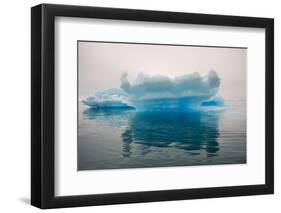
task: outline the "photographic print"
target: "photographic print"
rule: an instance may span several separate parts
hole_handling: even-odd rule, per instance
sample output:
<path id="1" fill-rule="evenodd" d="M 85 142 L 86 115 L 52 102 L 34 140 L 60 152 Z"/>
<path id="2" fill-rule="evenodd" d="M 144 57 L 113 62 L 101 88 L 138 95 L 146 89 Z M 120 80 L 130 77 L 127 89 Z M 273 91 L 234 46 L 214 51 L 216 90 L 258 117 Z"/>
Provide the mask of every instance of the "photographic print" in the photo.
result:
<path id="1" fill-rule="evenodd" d="M 211 14 L 201 14 L 170 11 L 158 11 L 118 8 L 47 4 L 40 4 L 31 8 L 31 205 L 44 209 L 98 205 L 133 203 L 270 194 L 274 194 L 274 18 L 269 18 Z"/>
<path id="2" fill-rule="evenodd" d="M 85 41 L 77 41 L 78 62 L 77 66 L 78 78 L 78 171 L 89 170 L 139 168 L 211 165 L 236 164 L 246 164 L 247 121 L 246 116 L 247 47 L 233 47 L 157 44 Z"/>

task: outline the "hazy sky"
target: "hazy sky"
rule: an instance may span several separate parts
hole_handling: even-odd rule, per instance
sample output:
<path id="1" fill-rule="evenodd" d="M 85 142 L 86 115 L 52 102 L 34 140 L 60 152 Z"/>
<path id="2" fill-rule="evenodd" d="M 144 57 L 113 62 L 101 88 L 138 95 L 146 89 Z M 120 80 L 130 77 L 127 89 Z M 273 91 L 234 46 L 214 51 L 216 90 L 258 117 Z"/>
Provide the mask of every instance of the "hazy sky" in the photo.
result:
<path id="1" fill-rule="evenodd" d="M 237 100 L 246 98 L 247 56 L 247 49 L 239 48 L 194 47 L 192 46 L 175 46 L 114 43 L 87 42 L 78 42 L 79 94 L 79 100 L 94 94 L 97 91 L 112 88 L 120 88 L 120 78 L 123 72 L 127 72 L 129 81 L 132 82 L 140 72 L 151 74 L 159 74 L 168 76 L 172 78 L 178 76 L 194 72 L 198 72 L 201 76 L 205 76 L 210 70 L 216 71 L 221 80 L 220 93 L 226 100 L 233 99 Z"/>

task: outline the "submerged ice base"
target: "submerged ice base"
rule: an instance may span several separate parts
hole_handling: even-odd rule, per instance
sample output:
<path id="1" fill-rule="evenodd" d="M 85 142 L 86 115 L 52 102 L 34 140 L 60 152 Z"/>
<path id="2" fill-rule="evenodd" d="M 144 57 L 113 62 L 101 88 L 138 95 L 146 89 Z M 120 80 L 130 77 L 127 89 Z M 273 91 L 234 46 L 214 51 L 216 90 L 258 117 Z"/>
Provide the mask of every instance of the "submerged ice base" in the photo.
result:
<path id="1" fill-rule="evenodd" d="M 139 111 L 182 111 L 199 110 L 203 107 L 214 106 L 224 106 L 224 101 L 218 94 L 220 83 L 220 79 L 215 71 L 210 71 L 207 76 L 202 77 L 197 73 L 193 73 L 177 77 L 173 79 L 166 76 L 159 75 L 151 76 L 146 74 L 140 73 L 134 82 L 130 83 L 127 79 L 127 75 L 125 72 L 121 77 L 121 84 L 120 88 L 113 88 L 102 91 L 96 92 L 94 96 L 89 97 L 83 101 L 84 104 L 92 108 L 125 108 L 135 109 Z"/>
<path id="2" fill-rule="evenodd" d="M 201 97 L 187 97 L 185 98 L 180 98 L 160 99 L 148 100 L 138 101 L 134 102 L 134 107 L 139 111 L 187 111 L 199 109 L 201 105 L 203 98 Z"/>

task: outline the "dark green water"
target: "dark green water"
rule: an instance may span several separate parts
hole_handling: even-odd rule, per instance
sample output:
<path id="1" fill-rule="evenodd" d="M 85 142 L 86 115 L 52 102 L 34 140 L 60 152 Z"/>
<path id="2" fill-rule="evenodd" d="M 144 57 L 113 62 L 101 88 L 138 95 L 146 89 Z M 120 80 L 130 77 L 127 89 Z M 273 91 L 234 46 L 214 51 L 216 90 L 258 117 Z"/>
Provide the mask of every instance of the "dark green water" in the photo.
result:
<path id="1" fill-rule="evenodd" d="M 232 164 L 241 164 L 246 163 L 246 106 L 245 102 L 239 101 L 230 101 L 226 103 L 232 108 L 226 110 L 220 111 L 180 112 L 137 112 L 133 110 L 109 110 L 100 110 L 88 109 L 79 103 L 78 151 L 78 170 L 112 169 L 181 166 Z"/>

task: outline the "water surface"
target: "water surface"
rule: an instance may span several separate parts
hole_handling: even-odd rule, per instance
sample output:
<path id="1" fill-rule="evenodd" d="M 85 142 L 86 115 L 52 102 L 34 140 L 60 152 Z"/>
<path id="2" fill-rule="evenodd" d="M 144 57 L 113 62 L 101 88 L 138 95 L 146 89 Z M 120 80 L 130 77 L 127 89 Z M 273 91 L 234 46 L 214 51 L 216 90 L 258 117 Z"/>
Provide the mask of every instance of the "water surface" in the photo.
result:
<path id="1" fill-rule="evenodd" d="M 79 102 L 78 152 L 78 170 L 112 169 L 178 166 L 205 165 L 230 164 L 239 164 L 246 163 L 246 105 L 244 101 L 227 101 L 227 105 L 232 106 L 225 110 L 213 111 L 173 112 L 140 112 L 130 109 L 92 109 L 86 107 Z"/>

